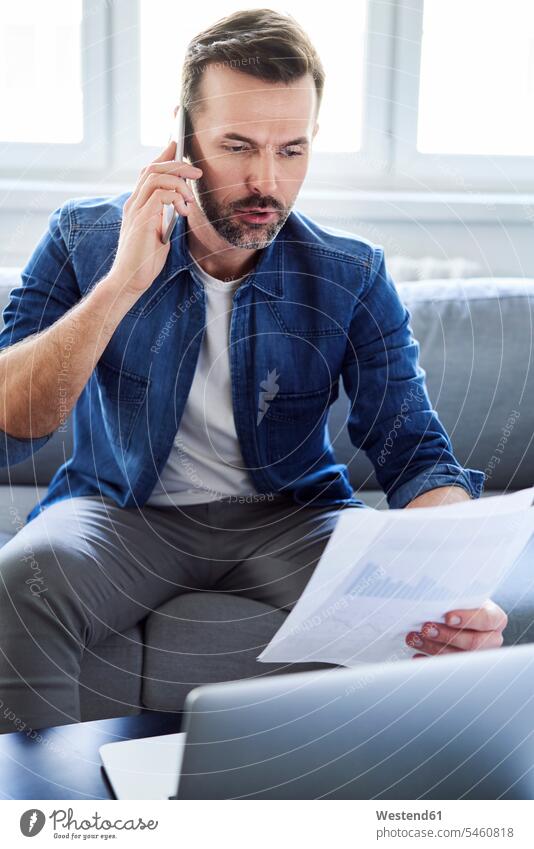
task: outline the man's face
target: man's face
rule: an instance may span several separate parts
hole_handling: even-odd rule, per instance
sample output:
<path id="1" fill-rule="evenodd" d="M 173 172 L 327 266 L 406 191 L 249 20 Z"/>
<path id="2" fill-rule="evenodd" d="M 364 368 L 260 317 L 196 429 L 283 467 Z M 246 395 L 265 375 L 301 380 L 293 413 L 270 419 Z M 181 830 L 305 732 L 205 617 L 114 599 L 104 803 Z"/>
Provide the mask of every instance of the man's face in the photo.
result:
<path id="1" fill-rule="evenodd" d="M 204 170 L 202 177 L 191 186 L 199 207 L 218 234 L 232 246 L 249 249 L 261 249 L 273 240 L 289 216 L 307 171 L 312 140 L 318 128 L 316 121 L 316 92 L 312 76 L 308 75 L 289 85 L 266 82 L 236 70 L 213 65 L 204 70 L 198 93 L 202 108 L 192 116 L 194 135 L 191 142 L 192 161 Z"/>

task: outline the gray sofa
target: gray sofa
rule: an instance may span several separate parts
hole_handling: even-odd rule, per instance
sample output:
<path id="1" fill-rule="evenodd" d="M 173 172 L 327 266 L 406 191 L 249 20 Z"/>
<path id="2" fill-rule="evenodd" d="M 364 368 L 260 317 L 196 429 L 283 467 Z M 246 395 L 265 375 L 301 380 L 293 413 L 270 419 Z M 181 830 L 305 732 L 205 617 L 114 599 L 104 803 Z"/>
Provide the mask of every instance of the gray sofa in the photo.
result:
<path id="1" fill-rule="evenodd" d="M 532 486 L 534 467 L 534 368 L 532 364 L 534 279 L 446 279 L 397 284 L 400 294 L 411 312 L 413 329 L 421 347 L 421 362 L 426 371 L 430 397 L 452 439 L 455 454 L 464 465 L 487 472 L 486 495 Z M 225 594 L 189 593 L 175 597 L 126 633 L 118 634 L 84 654 L 80 687 L 83 720 L 135 714 L 144 709 L 180 711 L 187 691 L 201 683 L 283 673 L 322 666 L 261 664 L 254 660 L 284 620 L 284 614 L 262 603 Z M 44 493 L 54 471 L 70 454 L 71 436 L 69 422 L 36 455 L 17 466 L 0 470 L 0 545 L 21 527 L 30 509 Z M 494 597 L 509 613 L 509 624 L 504 636 L 507 644 L 534 640 L 534 547 L 528 547 Z M 346 430 L 348 400 L 342 391 L 329 416 L 330 433 L 339 460 L 348 463 L 353 487 L 370 507 L 387 508 L 387 500 L 377 486 L 370 462 L 350 444 Z M 17 269 L 4 269 L 0 271 L 0 307 L 4 307 L 17 280 Z"/>

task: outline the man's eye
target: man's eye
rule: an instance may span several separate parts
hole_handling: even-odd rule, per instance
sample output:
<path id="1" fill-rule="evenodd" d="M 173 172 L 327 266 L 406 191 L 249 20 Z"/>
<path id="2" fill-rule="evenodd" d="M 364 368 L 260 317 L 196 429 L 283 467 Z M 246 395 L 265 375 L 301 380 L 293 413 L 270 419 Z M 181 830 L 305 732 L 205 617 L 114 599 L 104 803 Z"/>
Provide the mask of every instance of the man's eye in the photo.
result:
<path id="1" fill-rule="evenodd" d="M 242 146 L 226 146 L 224 149 L 230 152 L 235 153 L 243 152 L 244 151 L 248 149 L 246 147 L 241 145 Z"/>
<path id="2" fill-rule="evenodd" d="M 302 148 L 295 146 L 292 147 L 282 148 L 280 152 L 287 157 L 299 156 L 303 154 Z"/>

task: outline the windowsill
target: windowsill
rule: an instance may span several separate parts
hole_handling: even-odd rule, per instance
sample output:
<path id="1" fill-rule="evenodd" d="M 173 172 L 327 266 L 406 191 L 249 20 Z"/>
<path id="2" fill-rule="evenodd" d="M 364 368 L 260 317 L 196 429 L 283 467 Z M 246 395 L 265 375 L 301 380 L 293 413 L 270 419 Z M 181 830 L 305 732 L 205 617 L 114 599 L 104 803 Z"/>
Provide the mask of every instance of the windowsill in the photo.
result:
<path id="1" fill-rule="evenodd" d="M 353 221 L 426 221 L 510 223 L 530 225 L 534 224 L 534 194 L 530 193 L 430 191 L 424 192 L 379 189 L 367 190 L 333 190 L 308 188 L 301 191 L 295 208 L 306 214 L 332 220 L 332 225 L 344 229 Z M 0 179 L 0 211 L 50 212 L 69 198 L 87 196 L 115 195 L 131 190 L 131 183 L 34 181 L 24 183 L 20 180 Z"/>
<path id="2" fill-rule="evenodd" d="M 300 196 L 299 208 L 305 213 L 313 209 L 321 211 L 321 217 L 332 218 L 336 220 L 351 219 L 366 221 L 379 220 L 411 223 L 415 221 L 500 223 L 504 222 L 534 224 L 534 193 L 463 192 L 437 191 L 422 192 L 382 189 L 384 190 L 331 191 L 325 190 L 303 191 Z"/>

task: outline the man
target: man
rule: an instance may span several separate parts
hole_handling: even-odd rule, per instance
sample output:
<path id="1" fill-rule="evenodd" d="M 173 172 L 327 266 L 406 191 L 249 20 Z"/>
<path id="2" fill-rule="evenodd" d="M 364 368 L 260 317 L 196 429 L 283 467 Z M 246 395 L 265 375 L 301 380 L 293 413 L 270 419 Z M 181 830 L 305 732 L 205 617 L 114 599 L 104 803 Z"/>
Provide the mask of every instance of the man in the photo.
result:
<path id="1" fill-rule="evenodd" d="M 345 465 L 336 464 L 326 428 L 327 410 L 338 395 L 340 378 L 352 402 L 348 428 L 353 443 L 369 455 L 391 507 L 429 507 L 480 496 L 483 473 L 461 468 L 428 398 L 407 313 L 388 274 L 381 249 L 349 234 L 327 230 L 292 210 L 308 167 L 324 82 L 322 63 L 296 21 L 266 9 L 232 14 L 192 40 L 184 66 L 182 102 L 188 113 L 187 161 L 175 163 L 173 142 L 141 173 L 132 194 L 70 201 L 50 216 L 49 229 L 34 252 L 4 314 L 5 327 L 0 337 L 2 460 L 5 465 L 19 462 L 44 445 L 72 409 L 75 439 L 73 456 L 56 472 L 45 498 L 30 511 L 27 524 L 0 550 L 0 698 L 31 727 L 76 721 L 80 716 L 78 680 L 82 652 L 114 633 L 125 631 L 178 592 L 194 589 L 244 594 L 289 611 L 303 590 L 343 509 L 365 507 L 352 493 Z M 490 601 L 480 610 L 450 611 L 446 623 L 426 623 L 422 633 L 406 635 L 420 656 L 500 645 L 507 616 Z M 172 203 L 180 214 L 170 246 L 161 244 L 161 212 L 164 203 Z M 25 585 L 27 551 L 38 565 L 40 584 Z M 400 415 L 403 421 L 386 453 L 382 449 Z"/>

